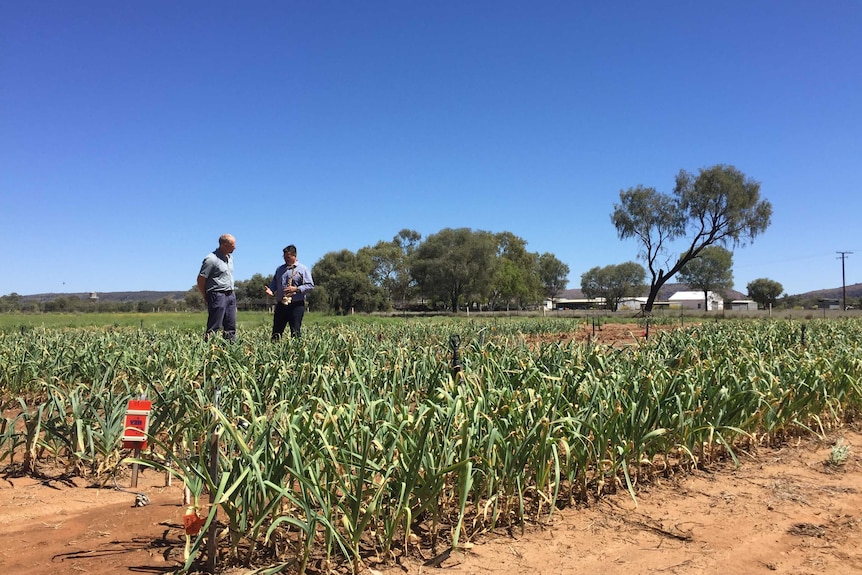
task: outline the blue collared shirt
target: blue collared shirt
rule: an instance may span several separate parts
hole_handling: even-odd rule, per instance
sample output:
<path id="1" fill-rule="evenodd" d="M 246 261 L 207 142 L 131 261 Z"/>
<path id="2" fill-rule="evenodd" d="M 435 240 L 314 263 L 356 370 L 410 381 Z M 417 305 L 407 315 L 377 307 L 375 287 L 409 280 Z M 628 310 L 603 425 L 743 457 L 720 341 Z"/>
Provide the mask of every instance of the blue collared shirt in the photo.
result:
<path id="1" fill-rule="evenodd" d="M 295 286 L 299 289 L 292 297 L 292 302 L 297 302 L 304 301 L 307 293 L 314 289 L 314 283 L 309 269 L 304 265 L 298 262 L 291 266 L 284 264 L 279 266 L 274 273 L 273 279 L 268 286 L 279 302 L 284 295 L 284 289 L 291 277 L 293 280 L 291 285 Z"/>

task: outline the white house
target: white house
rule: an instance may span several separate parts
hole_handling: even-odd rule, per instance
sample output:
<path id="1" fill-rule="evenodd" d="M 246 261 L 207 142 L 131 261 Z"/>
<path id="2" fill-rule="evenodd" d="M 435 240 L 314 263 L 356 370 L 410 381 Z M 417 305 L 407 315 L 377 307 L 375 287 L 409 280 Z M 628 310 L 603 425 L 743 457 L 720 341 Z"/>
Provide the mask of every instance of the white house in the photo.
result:
<path id="1" fill-rule="evenodd" d="M 706 311 L 719 311 L 724 309 L 724 302 L 723 298 L 719 293 L 711 291 L 707 292 L 706 301 L 702 291 L 679 291 L 670 296 L 668 300 L 672 307 L 680 307 L 685 309 L 704 310 L 704 304 L 706 304 Z"/>

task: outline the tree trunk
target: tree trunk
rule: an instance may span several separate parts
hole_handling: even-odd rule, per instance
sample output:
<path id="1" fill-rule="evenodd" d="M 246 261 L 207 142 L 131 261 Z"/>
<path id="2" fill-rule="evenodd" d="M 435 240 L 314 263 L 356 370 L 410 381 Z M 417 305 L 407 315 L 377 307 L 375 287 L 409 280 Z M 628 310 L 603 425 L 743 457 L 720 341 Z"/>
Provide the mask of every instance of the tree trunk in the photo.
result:
<path id="1" fill-rule="evenodd" d="M 655 300 L 657 299 L 658 293 L 664 282 L 664 275 L 662 270 L 659 270 L 658 274 L 653 279 L 651 283 L 650 290 L 646 304 L 644 305 L 643 312 L 645 316 L 651 314 Z"/>

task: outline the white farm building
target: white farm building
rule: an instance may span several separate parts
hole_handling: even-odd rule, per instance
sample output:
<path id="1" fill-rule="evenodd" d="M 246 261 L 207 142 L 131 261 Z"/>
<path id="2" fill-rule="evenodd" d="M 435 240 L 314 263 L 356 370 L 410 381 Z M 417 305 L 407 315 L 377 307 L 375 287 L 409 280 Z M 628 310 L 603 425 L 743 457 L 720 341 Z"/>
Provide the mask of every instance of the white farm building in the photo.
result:
<path id="1" fill-rule="evenodd" d="M 720 311 L 724 309 L 724 302 L 723 297 L 718 292 L 708 291 L 705 298 L 703 291 L 677 291 L 668 298 L 671 307 L 698 310 L 704 310 L 704 304 L 706 311 Z"/>

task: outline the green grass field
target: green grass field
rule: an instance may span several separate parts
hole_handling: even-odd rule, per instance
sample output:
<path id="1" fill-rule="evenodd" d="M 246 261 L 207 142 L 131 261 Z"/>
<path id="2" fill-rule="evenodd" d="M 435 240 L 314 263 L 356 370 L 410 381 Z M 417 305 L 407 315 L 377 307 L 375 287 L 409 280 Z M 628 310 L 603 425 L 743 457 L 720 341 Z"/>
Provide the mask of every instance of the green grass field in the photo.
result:
<path id="1" fill-rule="evenodd" d="M 207 318 L 206 312 L 169 312 L 147 313 L 122 312 L 112 313 L 0 313 L 0 331 L 6 332 L 35 327 L 48 328 L 90 328 L 133 327 L 158 330 L 173 329 L 203 332 Z M 303 327 L 322 326 L 329 326 L 341 324 L 400 324 L 406 321 L 417 321 L 418 317 L 406 320 L 402 317 L 384 317 L 363 315 L 335 316 L 316 313 L 305 313 Z M 259 311 L 239 311 L 238 316 L 238 330 L 252 330 L 262 327 L 270 328 L 272 320 L 272 313 Z M 439 317 L 421 318 L 421 322 L 449 321 L 444 316 Z"/>
<path id="2" fill-rule="evenodd" d="M 203 330 L 206 323 L 206 312 L 162 312 L 158 313 L 18 313 L 0 314 L 0 330 L 8 331 L 25 327 L 63 328 L 68 327 L 79 328 L 102 327 L 136 327 L 150 329 L 176 329 Z M 258 326 L 271 321 L 269 314 L 262 312 L 241 312 L 238 317 L 238 327 Z"/>

